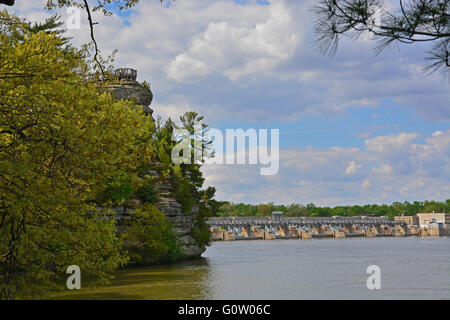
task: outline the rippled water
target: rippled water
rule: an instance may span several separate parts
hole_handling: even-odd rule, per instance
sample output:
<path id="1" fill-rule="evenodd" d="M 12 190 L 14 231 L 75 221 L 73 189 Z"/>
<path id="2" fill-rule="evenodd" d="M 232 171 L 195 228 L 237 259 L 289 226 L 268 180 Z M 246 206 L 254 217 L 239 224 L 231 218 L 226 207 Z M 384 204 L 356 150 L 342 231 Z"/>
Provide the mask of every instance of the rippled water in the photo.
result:
<path id="1" fill-rule="evenodd" d="M 111 285 L 100 288 L 58 293 L 54 298 L 63 299 L 398 299 L 450 299 L 450 237 L 424 238 L 410 237 L 412 238 L 369 238 L 347 239 L 296 240 L 215 242 L 204 254 L 202 259 L 163 267 L 134 268 L 119 272 Z M 366 284 L 367 277 L 366 270 L 369 265 L 378 265 L 381 270 L 381 290 L 368 290 Z"/>

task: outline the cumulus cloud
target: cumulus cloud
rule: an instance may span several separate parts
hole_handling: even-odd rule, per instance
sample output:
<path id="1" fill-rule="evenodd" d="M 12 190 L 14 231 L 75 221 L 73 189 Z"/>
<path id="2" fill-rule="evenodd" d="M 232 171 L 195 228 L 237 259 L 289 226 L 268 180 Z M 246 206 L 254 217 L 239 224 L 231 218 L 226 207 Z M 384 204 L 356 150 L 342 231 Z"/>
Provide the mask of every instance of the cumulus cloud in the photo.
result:
<path id="1" fill-rule="evenodd" d="M 201 35 L 196 35 L 187 51 L 178 55 L 167 67 L 167 73 L 168 77 L 177 81 L 181 81 L 197 76 L 201 76 L 217 71 L 232 80 L 237 80 L 243 76 L 270 70 L 282 61 L 289 59 L 292 55 L 299 42 L 299 34 L 293 22 L 289 12 L 280 0 L 268 6 L 268 17 L 266 21 L 252 23 L 247 26 L 240 26 L 243 22 L 236 21 L 232 22 L 228 21 L 213 22 L 209 23 L 205 31 Z"/>
<path id="2" fill-rule="evenodd" d="M 393 169 L 389 164 L 383 163 L 378 167 L 374 168 L 373 171 L 378 174 L 388 174 L 392 173 Z"/>
<path id="3" fill-rule="evenodd" d="M 206 75 L 210 73 L 210 67 L 204 62 L 198 59 L 192 57 L 186 54 L 181 54 L 176 57 L 174 61 L 170 63 L 169 67 L 167 72 L 169 77 L 175 80 L 180 81 L 190 77 Z"/>
<path id="4" fill-rule="evenodd" d="M 366 149 L 380 154 L 391 154 L 396 151 L 404 151 L 404 149 L 410 146 L 411 142 L 415 139 L 419 137 L 419 135 L 414 133 L 403 133 L 395 135 L 381 136 L 371 139 L 365 141 Z"/>
<path id="5" fill-rule="evenodd" d="M 365 179 L 361 185 L 364 189 L 367 189 L 371 187 L 371 184 L 369 180 L 367 179 Z"/>
<path id="6" fill-rule="evenodd" d="M 312 202 L 322 205 L 357 204 L 408 200 L 433 199 L 442 200 L 447 199 L 450 193 L 450 130 L 443 132 L 437 132 L 426 139 L 424 144 L 414 144 L 413 140 L 418 136 L 413 133 L 401 133 L 396 135 L 375 137 L 364 149 L 335 147 L 327 149 L 309 147 L 301 149 L 280 149 L 280 169 L 277 175 L 269 177 L 260 176 L 257 166 L 244 165 L 224 166 L 214 165 L 203 168 L 207 184 L 220 185 L 218 193 L 219 198 L 234 201 L 242 201 L 240 195 L 245 192 L 247 201 L 257 203 L 270 201 L 288 203 L 307 203 Z M 398 164 L 399 159 L 410 164 L 410 170 L 407 175 Z M 385 150 L 399 147 L 396 157 L 387 157 Z"/>
<path id="7" fill-rule="evenodd" d="M 316 0 L 274 0 L 268 5 L 259 5 L 257 1 L 247 1 L 243 4 L 232 0 L 188 0 L 175 2 L 166 9 L 157 1 L 141 1 L 137 7 L 126 16 L 104 17 L 95 12 L 95 35 L 103 54 L 119 49 L 115 64 L 138 69 L 138 79 L 150 81 L 155 98 L 152 107 L 157 114 L 175 119 L 183 112 L 193 109 L 206 116 L 206 122 L 217 127 L 228 121 L 290 122 L 311 117 L 331 116 L 344 113 L 352 107 L 375 108 L 387 100 L 400 104 L 427 121 L 443 123 L 450 120 L 450 92 L 438 75 L 426 76 L 422 73 L 424 46 L 389 48 L 377 56 L 373 55 L 373 42 L 343 40 L 336 57 L 323 57 L 314 50 L 312 26 L 314 18 L 309 10 Z M 300 149 L 286 148 L 280 151 L 280 170 L 278 175 L 262 177 L 256 166 L 205 166 L 207 183 L 217 186 L 219 199 L 252 202 L 295 202 L 325 204 L 384 202 L 405 199 L 445 199 L 450 193 L 450 131 L 442 129 L 427 137 L 411 132 L 377 136 L 374 129 L 364 123 L 357 136 L 366 140 L 360 147 L 330 148 L 309 147 Z M 41 21 L 51 14 L 42 10 L 45 0 L 35 1 L 20 1 L 11 9 L 28 18 Z M 83 15 L 81 29 L 68 31 L 75 45 L 90 42 L 88 25 Z M 67 12 L 62 10 L 63 21 L 67 21 Z"/>
<path id="8" fill-rule="evenodd" d="M 353 161 L 351 161 L 345 171 L 346 175 L 351 175 L 356 174 L 357 170 L 363 166 L 357 164 Z"/>
<path id="9" fill-rule="evenodd" d="M 95 35 L 103 54 L 119 49 L 115 65 L 138 68 L 138 78 L 151 82 L 155 95 L 155 101 L 165 105 L 172 105 L 179 102 L 180 97 L 193 106 L 209 106 L 210 113 L 220 114 L 223 120 L 276 121 L 295 121 L 308 117 L 342 113 L 352 106 L 367 107 L 376 107 L 386 100 L 392 100 L 409 108 L 425 119 L 444 121 L 450 119 L 450 92 L 437 76 L 425 76 L 421 70 L 425 48 L 419 46 L 401 47 L 401 50 L 388 49 L 378 56 L 373 55 L 373 42 L 343 40 L 335 58 L 321 56 L 314 49 L 313 16 L 310 10 L 315 1 L 274 0 L 268 5 L 261 5 L 256 1 L 248 1 L 244 4 L 229 0 L 190 0 L 173 2 L 167 9 L 157 1 L 140 1 L 137 7 L 126 16 L 104 17 L 95 12 Z M 42 10 L 45 0 L 39 1 L 21 1 L 12 9 L 29 18 L 41 20 L 50 15 Z M 81 30 L 69 30 L 75 44 L 89 42 L 89 29 L 83 12 Z M 68 17 L 64 9 L 60 11 L 65 21 Z"/>
<path id="10" fill-rule="evenodd" d="M 411 152 L 412 154 L 411 159 L 415 166 L 422 171 L 435 178 L 450 180 L 450 130 L 444 131 L 446 132 L 440 131 L 434 132 L 431 137 L 426 138 L 426 144 L 415 144 L 411 146 Z"/>

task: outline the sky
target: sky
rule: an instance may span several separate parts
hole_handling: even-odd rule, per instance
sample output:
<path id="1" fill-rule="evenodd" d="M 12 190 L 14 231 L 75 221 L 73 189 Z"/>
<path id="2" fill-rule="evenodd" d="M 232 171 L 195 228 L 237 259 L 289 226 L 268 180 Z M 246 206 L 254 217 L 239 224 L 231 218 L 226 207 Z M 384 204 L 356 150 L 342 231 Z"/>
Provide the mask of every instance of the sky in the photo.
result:
<path id="1" fill-rule="evenodd" d="M 314 16 L 311 10 L 315 0 L 257 0 L 178 0 L 173 3 L 160 4 L 158 0 L 142 0 L 134 9 L 107 17 L 95 13 L 95 37 L 104 56 L 118 49 L 115 61 L 116 67 L 130 67 L 138 70 L 138 80 L 150 82 L 154 97 L 152 108 L 157 116 L 175 119 L 185 111 L 194 110 L 204 116 L 207 124 L 224 132 L 228 129 L 280 129 L 279 171 L 276 175 L 262 176 L 257 165 L 209 165 L 204 167 L 205 185 L 217 187 L 216 199 L 247 203 L 295 203 L 328 206 L 422 200 L 444 200 L 450 197 L 450 84 L 443 81 L 439 74 L 424 74 L 426 44 L 391 46 L 378 55 L 374 53 L 375 42 L 366 38 L 342 40 L 336 55 L 331 57 L 319 53 L 314 44 Z M 52 13 L 43 10 L 45 0 L 19 0 L 10 11 L 34 21 L 41 21 Z M 68 30 L 75 45 L 90 42 L 86 17 L 82 12 L 80 29 Z M 66 10 L 58 10 L 66 22 L 69 18 Z"/>

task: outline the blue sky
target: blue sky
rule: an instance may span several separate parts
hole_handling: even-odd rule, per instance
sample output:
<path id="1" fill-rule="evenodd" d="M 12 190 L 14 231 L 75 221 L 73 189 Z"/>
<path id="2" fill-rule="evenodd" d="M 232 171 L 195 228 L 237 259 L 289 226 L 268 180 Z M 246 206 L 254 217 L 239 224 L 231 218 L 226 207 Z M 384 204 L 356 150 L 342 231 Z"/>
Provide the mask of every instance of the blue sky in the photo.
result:
<path id="1" fill-rule="evenodd" d="M 439 200 L 450 198 L 450 84 L 443 82 L 439 75 L 424 75 L 426 44 L 390 47 L 375 56 L 373 41 L 344 39 L 335 57 L 323 56 L 314 49 L 313 16 L 310 10 L 315 0 L 234 1 L 230 0 L 179 0 L 167 6 L 155 1 L 143 1 L 132 10 L 109 17 L 96 16 L 96 38 L 104 55 L 118 48 L 115 65 L 138 69 L 139 80 L 149 80 L 155 97 L 152 106 L 157 116 L 176 118 L 186 110 L 195 110 L 204 115 L 209 126 L 223 130 L 242 128 L 271 128 L 280 130 L 280 171 L 276 176 L 262 177 L 255 166 L 207 166 L 204 170 L 207 184 L 216 186 L 218 199 L 238 202 L 315 203 L 321 205 L 384 203 L 395 201 L 432 199 Z M 20 15 L 40 21 L 49 14 L 42 10 L 44 1 L 19 2 L 13 9 Z M 81 30 L 69 30 L 75 44 L 89 42 L 88 25 L 82 15 Z M 387 4 L 396 4 L 397 0 L 387 0 Z M 68 15 L 62 10 L 63 19 Z"/>
<path id="2" fill-rule="evenodd" d="M 446 130 L 449 123 L 444 121 L 438 122 L 426 121 L 412 112 L 406 107 L 397 104 L 391 101 L 383 101 L 378 108 L 350 108 L 344 113 L 336 115 L 325 115 L 318 117 L 313 117 L 294 122 L 267 122 L 223 121 L 217 127 L 223 131 L 227 128 L 241 128 L 245 129 L 256 128 L 280 129 L 280 144 L 281 148 L 314 146 L 322 148 L 329 148 L 334 146 L 363 148 L 365 139 L 372 136 L 397 134 L 403 132 L 414 132 L 419 133 L 421 137 L 416 140 L 416 142 L 424 143 L 426 137 L 439 130 Z"/>

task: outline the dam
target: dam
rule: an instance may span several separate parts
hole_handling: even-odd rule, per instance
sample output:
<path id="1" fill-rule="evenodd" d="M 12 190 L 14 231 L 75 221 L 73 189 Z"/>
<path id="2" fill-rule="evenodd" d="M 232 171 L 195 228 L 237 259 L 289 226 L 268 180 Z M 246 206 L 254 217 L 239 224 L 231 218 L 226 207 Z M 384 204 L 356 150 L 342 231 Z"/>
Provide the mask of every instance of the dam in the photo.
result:
<path id="1" fill-rule="evenodd" d="M 206 221 L 210 228 L 213 241 L 254 240 L 299 239 L 323 238 L 332 237 L 336 238 L 357 237 L 382 237 L 419 236 L 434 235 L 432 234 L 427 234 L 417 226 L 406 223 L 402 221 L 396 221 L 387 217 L 371 217 L 367 216 L 347 217 L 273 217 L 213 217 Z"/>

